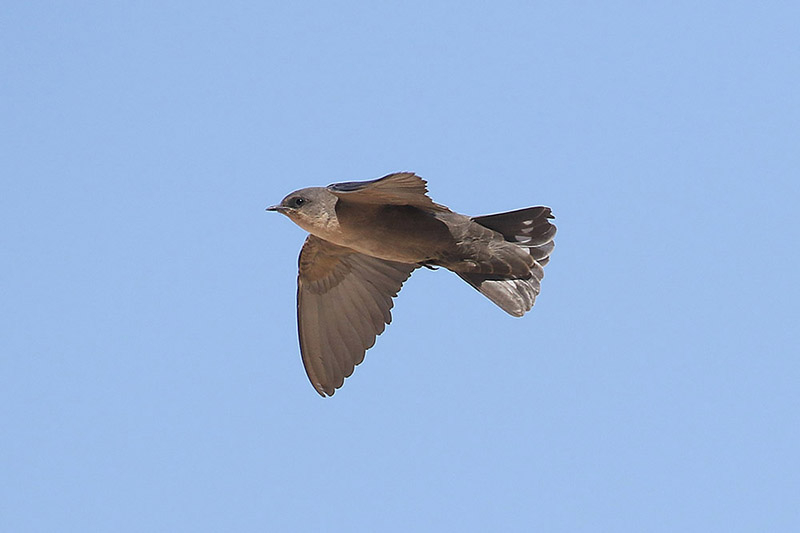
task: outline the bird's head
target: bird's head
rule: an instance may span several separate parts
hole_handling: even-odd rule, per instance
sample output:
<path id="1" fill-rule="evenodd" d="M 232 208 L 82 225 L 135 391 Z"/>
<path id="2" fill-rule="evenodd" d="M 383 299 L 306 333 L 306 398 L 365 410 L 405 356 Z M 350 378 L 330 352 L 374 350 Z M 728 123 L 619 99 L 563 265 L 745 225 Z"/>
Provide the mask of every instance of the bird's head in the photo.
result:
<path id="1" fill-rule="evenodd" d="M 319 236 L 329 230 L 332 224 L 338 225 L 335 209 L 337 197 L 324 187 L 310 187 L 293 192 L 285 197 L 279 204 L 268 207 L 267 211 L 274 211 L 284 214 L 299 226 L 309 232 Z"/>

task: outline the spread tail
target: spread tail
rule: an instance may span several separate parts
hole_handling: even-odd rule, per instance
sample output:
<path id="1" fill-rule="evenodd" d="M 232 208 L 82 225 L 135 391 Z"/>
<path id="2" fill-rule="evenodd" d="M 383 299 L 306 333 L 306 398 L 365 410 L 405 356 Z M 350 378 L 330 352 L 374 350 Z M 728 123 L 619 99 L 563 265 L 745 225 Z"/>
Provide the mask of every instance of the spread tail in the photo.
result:
<path id="1" fill-rule="evenodd" d="M 550 208 L 541 206 L 472 218 L 478 224 L 502 234 L 505 240 L 528 250 L 535 263 L 527 276 L 513 278 L 501 277 L 496 274 L 468 273 L 458 273 L 459 276 L 512 316 L 521 317 L 531 309 L 540 290 L 540 283 L 544 274 L 542 267 L 547 264 L 554 246 L 553 241 L 557 228 L 548 220 L 553 218 Z"/>

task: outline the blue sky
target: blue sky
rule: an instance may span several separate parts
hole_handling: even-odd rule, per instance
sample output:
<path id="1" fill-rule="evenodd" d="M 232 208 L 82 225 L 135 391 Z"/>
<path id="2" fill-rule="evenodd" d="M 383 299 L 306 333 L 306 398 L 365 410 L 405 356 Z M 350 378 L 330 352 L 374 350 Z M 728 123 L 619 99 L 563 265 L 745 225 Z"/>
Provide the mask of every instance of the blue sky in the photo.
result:
<path id="1" fill-rule="evenodd" d="M 557 2 L 69 3 L 31 1 L 8 4 L 0 18 L 0 241 L 2 245 L 0 304 L 0 531 L 788 531 L 800 529 L 800 383 L 798 300 L 800 78 L 800 9 L 796 2 Z M 295 326 L 296 260 L 305 232 L 264 208 L 300 187 L 376 177 L 403 169 L 425 176 L 434 200 L 474 216 L 540 204 L 552 206 L 560 232 L 536 308 L 522 319 L 510 318 L 450 272 L 418 271 L 396 299 L 393 322 L 335 398 L 321 399 L 307 381 L 299 356 Z"/>

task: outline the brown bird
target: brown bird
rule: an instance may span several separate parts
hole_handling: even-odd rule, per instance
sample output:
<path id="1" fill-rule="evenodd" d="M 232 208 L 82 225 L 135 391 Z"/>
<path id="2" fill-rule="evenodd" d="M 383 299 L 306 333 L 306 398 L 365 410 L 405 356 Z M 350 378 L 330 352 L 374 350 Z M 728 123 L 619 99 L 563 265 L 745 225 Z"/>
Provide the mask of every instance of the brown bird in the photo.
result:
<path id="1" fill-rule="evenodd" d="M 543 270 L 554 247 L 556 228 L 549 220 L 553 218 L 550 208 L 541 206 L 485 216 L 471 217 L 456 213 L 428 198 L 425 180 L 408 171 L 369 181 L 337 183 L 328 186 L 301 189 L 286 196 L 280 204 L 266 208 L 283 214 L 309 233 L 300 253 L 297 300 L 299 341 L 303 362 L 310 381 L 321 396 L 332 395 L 363 360 L 366 352 L 391 321 L 392 299 L 412 272 L 419 267 L 443 267 L 454 272 L 509 314 L 519 317 L 531 309 L 540 290 Z"/>

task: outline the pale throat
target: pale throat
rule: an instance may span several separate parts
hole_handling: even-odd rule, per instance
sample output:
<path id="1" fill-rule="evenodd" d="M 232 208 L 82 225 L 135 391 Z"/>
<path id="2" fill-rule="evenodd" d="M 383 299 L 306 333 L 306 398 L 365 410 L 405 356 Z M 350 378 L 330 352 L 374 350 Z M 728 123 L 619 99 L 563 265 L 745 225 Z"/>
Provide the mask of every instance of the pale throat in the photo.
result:
<path id="1" fill-rule="evenodd" d="M 297 215 L 291 218 L 296 224 L 313 235 L 333 243 L 341 245 L 345 245 L 342 241 L 342 234 L 337 216 L 335 212 L 322 211 L 312 218 L 307 216 Z"/>

